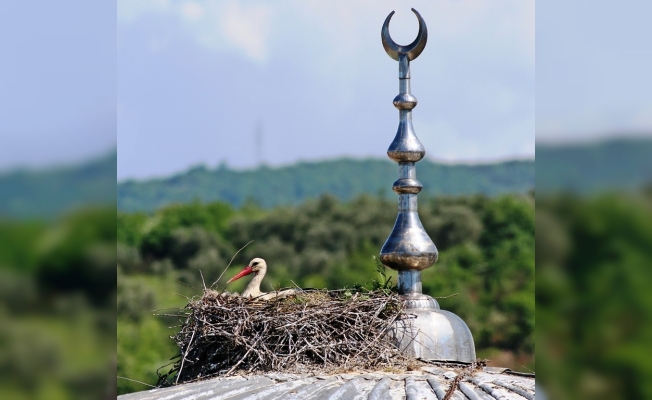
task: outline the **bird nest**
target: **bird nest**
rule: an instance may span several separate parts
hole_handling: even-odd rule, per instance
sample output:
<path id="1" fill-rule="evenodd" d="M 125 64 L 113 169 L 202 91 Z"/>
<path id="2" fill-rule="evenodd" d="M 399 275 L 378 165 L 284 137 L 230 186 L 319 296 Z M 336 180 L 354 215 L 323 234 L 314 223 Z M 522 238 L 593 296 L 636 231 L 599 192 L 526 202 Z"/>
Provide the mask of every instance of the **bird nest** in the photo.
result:
<path id="1" fill-rule="evenodd" d="M 207 289 L 201 298 L 190 300 L 182 315 L 185 319 L 179 332 L 172 337 L 180 350 L 173 360 L 172 367 L 167 374 L 160 374 L 159 386 L 213 377 L 271 372 L 298 373 L 338 373 L 357 370 L 403 370 L 415 361 L 404 356 L 386 336 L 387 329 L 404 313 L 403 304 L 397 294 L 387 290 L 380 289 L 375 291 L 354 290 L 315 290 L 301 291 L 286 297 L 263 301 L 236 296 L 229 296 Z"/>

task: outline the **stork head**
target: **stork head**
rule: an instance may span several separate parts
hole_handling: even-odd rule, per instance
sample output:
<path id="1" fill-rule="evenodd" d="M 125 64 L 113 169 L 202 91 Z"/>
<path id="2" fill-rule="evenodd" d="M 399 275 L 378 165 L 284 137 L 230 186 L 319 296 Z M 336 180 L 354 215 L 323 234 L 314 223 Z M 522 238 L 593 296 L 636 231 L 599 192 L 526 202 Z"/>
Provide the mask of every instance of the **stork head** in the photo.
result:
<path id="1" fill-rule="evenodd" d="M 227 284 L 239 279 L 244 276 L 248 275 L 252 273 L 256 274 L 261 273 L 265 273 L 267 268 L 265 260 L 260 258 L 253 258 L 250 262 L 245 268 L 227 282 Z"/>

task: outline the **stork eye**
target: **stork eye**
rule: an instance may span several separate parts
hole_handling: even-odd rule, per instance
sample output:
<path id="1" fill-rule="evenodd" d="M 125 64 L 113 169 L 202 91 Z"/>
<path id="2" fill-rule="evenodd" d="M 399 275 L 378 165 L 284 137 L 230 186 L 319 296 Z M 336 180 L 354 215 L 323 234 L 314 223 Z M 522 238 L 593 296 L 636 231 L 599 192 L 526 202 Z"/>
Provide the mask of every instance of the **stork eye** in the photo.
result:
<path id="1" fill-rule="evenodd" d="M 254 266 L 258 265 L 258 262 L 255 262 L 251 265 Z"/>

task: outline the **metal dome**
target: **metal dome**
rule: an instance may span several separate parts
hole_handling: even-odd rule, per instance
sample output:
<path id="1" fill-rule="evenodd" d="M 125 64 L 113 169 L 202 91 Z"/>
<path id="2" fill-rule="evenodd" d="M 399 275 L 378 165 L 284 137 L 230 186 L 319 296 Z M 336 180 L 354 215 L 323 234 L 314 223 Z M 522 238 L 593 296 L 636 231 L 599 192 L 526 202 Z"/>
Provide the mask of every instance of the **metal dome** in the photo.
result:
<path id="1" fill-rule="evenodd" d="M 394 374 L 381 372 L 307 376 L 284 374 L 271 374 L 218 378 L 166 388 L 157 389 L 118 396 L 118 400 L 179 400 L 212 399 L 237 400 L 254 399 L 258 400 L 287 399 L 306 400 L 347 399 L 390 400 L 395 399 L 418 400 L 441 400 L 461 369 L 443 366 L 433 366 L 402 374 Z M 533 374 L 519 374 L 506 369 L 485 367 L 484 369 L 461 379 L 451 399 L 478 399 L 533 400 L 535 396 L 535 380 Z"/>
<path id="2" fill-rule="evenodd" d="M 426 295 L 420 294 L 421 301 L 406 301 L 406 309 L 407 317 L 396 322 L 393 328 L 389 333 L 389 338 L 407 355 L 425 360 L 471 362 L 475 361 L 476 356 L 473 337 L 466 323 L 454 313 L 440 309 L 435 299 Z"/>

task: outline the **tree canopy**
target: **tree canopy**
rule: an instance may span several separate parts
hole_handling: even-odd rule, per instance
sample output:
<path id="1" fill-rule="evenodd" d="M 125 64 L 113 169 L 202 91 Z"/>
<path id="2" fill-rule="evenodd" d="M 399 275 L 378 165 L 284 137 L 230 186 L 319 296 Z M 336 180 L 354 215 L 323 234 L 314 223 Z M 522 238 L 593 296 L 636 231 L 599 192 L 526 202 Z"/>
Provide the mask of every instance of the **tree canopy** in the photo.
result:
<path id="1" fill-rule="evenodd" d="M 184 297 L 175 297 L 172 292 L 198 295 L 204 284 L 209 286 L 218 279 L 235 253 L 244 246 L 216 287 L 224 288 L 225 282 L 254 257 L 265 258 L 269 267 L 262 289 L 266 291 L 292 286 L 334 289 L 366 284 L 378 278 L 375 258 L 392 228 L 397 212 L 395 199 L 364 195 L 344 203 L 332 195 L 324 195 L 298 205 L 264 209 L 252 203 L 237 209 L 221 202 L 176 204 L 164 207 L 150 215 L 139 213 L 118 213 L 118 247 L 119 375 L 150 382 L 156 379 L 149 354 L 159 353 L 160 367 L 174 352 L 170 344 L 154 340 L 151 346 L 159 346 L 155 352 L 140 335 L 146 330 L 150 336 L 160 323 L 159 335 L 167 338 L 172 332 L 162 327 L 175 324 L 162 318 L 153 319 L 151 310 L 186 305 Z M 499 365 L 521 370 L 534 367 L 534 200 L 532 194 L 491 197 L 481 195 L 454 197 L 421 197 L 419 210 L 422 223 L 440 250 L 439 261 L 422 275 L 424 292 L 439 299 L 442 308 L 456 313 L 467 322 L 474 336 L 479 357 L 493 359 Z M 247 284 L 245 278 L 228 286 L 229 291 L 240 291 Z M 140 387 L 128 381 L 120 381 L 122 392 Z M 387 273 L 396 283 L 396 272 L 387 269 Z"/>

